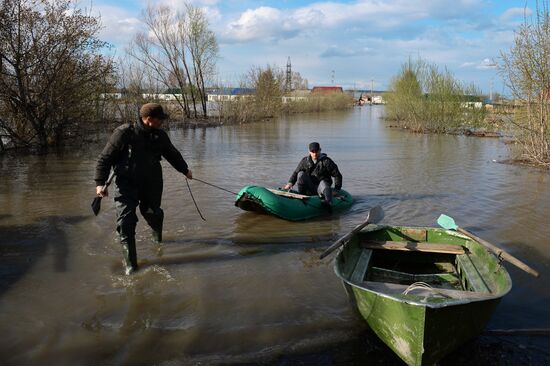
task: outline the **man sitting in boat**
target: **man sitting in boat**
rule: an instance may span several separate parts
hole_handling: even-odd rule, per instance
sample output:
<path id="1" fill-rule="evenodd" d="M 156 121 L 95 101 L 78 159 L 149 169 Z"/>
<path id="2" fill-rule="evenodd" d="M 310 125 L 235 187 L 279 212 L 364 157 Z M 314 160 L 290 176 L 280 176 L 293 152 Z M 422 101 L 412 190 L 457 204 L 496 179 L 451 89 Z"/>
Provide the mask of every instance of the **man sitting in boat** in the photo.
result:
<path id="1" fill-rule="evenodd" d="M 335 162 L 325 154 L 321 152 L 321 148 L 319 142 L 313 142 L 309 144 L 309 155 L 302 159 L 291 176 L 288 183 L 283 188 L 289 190 L 297 183 L 298 193 L 306 195 L 313 195 L 318 194 L 323 199 L 322 202 L 329 212 L 331 212 L 332 199 L 333 193 L 331 187 L 333 177 L 335 186 L 334 188 L 336 192 L 340 190 L 342 186 L 342 176 Z"/>

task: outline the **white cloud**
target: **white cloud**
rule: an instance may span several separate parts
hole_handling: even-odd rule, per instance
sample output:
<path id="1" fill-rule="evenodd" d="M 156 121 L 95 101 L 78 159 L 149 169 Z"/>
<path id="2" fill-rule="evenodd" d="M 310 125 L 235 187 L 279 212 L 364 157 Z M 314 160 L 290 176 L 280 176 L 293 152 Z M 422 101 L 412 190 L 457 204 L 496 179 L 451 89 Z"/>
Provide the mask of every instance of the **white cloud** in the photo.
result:
<path id="1" fill-rule="evenodd" d="M 485 70 L 494 69 L 498 68 L 496 62 L 488 58 L 482 59 L 484 60 L 474 62 L 468 61 L 470 62 L 465 62 L 460 65 L 461 68 L 474 68 L 480 70 Z"/>
<path id="2" fill-rule="evenodd" d="M 486 58 L 480 62 L 476 67 L 478 69 L 484 70 L 487 69 L 493 69 L 497 68 L 497 64 L 492 60 L 488 59 L 490 58 Z"/>
<path id="3" fill-rule="evenodd" d="M 514 36 L 513 31 L 522 20 L 524 9 L 508 0 L 511 6 L 494 6 L 494 0 L 350 0 L 326 0 L 301 6 L 289 1 L 276 2 L 272 0 L 262 2 L 263 6 L 254 7 L 255 1 L 247 0 L 251 8 L 242 8 L 241 2 L 212 0 L 192 0 L 195 6 L 199 6 L 205 11 L 220 44 L 220 76 L 237 79 L 253 65 L 275 64 L 284 67 L 287 57 L 291 56 L 293 69 L 299 72 L 313 84 L 330 82 L 332 69 L 336 71 L 335 82 L 351 85 L 374 79 L 383 88 L 409 57 L 419 57 L 456 72 L 459 78 L 485 77 L 495 71 L 491 59 L 498 59 L 499 52 L 508 48 Z M 103 22 L 108 27 L 100 37 L 123 47 L 135 32 L 144 29 L 140 22 L 139 9 L 145 7 L 150 0 L 135 0 L 140 3 L 127 11 L 112 5 L 100 6 Z M 181 9 L 183 0 L 157 0 L 154 4 L 163 3 Z"/>
<path id="4" fill-rule="evenodd" d="M 500 19 L 504 21 L 513 18 L 523 18 L 524 16 L 528 16 L 532 15 L 532 10 L 529 8 L 519 8 L 515 7 L 517 8 L 511 8 L 506 10 L 500 17 Z"/>
<path id="5" fill-rule="evenodd" d="M 293 34 L 296 29 L 290 21 L 286 19 L 283 12 L 277 9 L 270 7 L 262 7 L 252 10 L 250 9 L 241 14 L 240 18 L 236 21 L 229 23 L 226 35 L 238 41 L 248 41 L 256 39 L 270 39 L 276 35 L 285 38 Z"/>
<path id="6" fill-rule="evenodd" d="M 135 33 L 143 26 L 141 21 L 126 10 L 118 7 L 105 5 L 101 5 L 93 7 L 93 12 L 100 15 L 103 28 L 100 34 L 101 38 L 109 40 L 112 43 L 124 44 L 128 43 Z"/>
<path id="7" fill-rule="evenodd" d="M 309 31 L 318 31 L 322 29 L 332 29 L 343 26 L 352 27 L 357 24 L 370 31 L 379 32 L 383 30 L 397 30 L 404 27 L 409 27 L 412 22 L 430 18 L 443 20 L 462 17 L 473 12 L 479 4 L 473 0 L 427 0 L 420 2 L 405 0 L 399 0 L 388 2 L 373 0 L 359 0 L 352 3 L 320 2 L 295 9 L 280 9 L 264 6 L 254 9 L 248 9 L 242 13 L 237 20 L 232 21 L 228 24 L 224 33 L 224 38 L 228 41 L 239 41 L 285 39 Z"/>

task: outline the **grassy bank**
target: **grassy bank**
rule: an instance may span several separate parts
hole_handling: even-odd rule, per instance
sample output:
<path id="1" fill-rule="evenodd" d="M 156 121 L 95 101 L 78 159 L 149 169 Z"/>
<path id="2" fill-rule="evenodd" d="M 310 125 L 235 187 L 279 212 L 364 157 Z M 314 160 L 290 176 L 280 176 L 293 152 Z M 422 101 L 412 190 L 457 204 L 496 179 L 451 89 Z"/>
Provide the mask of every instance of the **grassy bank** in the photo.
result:
<path id="1" fill-rule="evenodd" d="M 230 101 L 217 102 L 216 107 L 216 113 L 219 117 L 212 117 L 227 123 L 246 123 L 273 118 L 283 114 L 293 114 L 347 109 L 353 107 L 353 98 L 347 94 L 343 93 L 327 94 L 311 95 L 306 97 L 285 102 L 274 102 L 267 105 L 264 103 L 260 103 L 252 96 L 243 97 Z M 282 99 L 278 96 L 278 100 Z"/>

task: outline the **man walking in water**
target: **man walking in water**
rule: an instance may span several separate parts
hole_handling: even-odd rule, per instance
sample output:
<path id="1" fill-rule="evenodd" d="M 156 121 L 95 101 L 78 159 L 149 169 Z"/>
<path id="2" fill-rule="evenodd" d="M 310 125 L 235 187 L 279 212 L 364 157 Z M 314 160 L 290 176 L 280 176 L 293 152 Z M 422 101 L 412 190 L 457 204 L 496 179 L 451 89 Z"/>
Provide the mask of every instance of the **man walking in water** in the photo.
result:
<path id="1" fill-rule="evenodd" d="M 319 142 L 313 142 L 309 144 L 309 155 L 302 159 L 291 176 L 288 183 L 284 187 L 284 189 L 291 189 L 297 183 L 298 193 L 306 195 L 312 195 L 319 194 L 323 199 L 322 203 L 331 214 L 332 211 L 332 198 L 333 194 L 331 189 L 332 179 L 334 176 L 335 191 L 339 191 L 342 186 L 342 176 L 336 164 L 325 154 L 321 152 L 321 148 Z"/>
<path id="2" fill-rule="evenodd" d="M 161 127 L 164 120 L 168 118 L 160 104 L 154 103 L 147 103 L 140 108 L 140 119 L 134 123 L 128 123 L 116 128 L 98 159 L 95 176 L 96 192 L 98 196 L 103 197 L 108 195 L 108 191 L 104 187 L 111 168 L 114 168 L 116 189 L 114 198 L 116 209 L 116 227 L 122 247 L 126 275 L 130 274 L 138 269 L 135 236 L 135 231 L 138 220 L 135 209 L 139 206 L 141 214 L 151 228 L 154 240 L 159 243 L 162 241 L 162 230 L 164 213 L 160 206 L 162 197 L 163 186 L 162 169 L 160 162 L 163 157 L 178 171 L 185 175 L 188 179 L 192 179 L 192 173 L 179 151 L 174 147 L 165 131 Z"/>

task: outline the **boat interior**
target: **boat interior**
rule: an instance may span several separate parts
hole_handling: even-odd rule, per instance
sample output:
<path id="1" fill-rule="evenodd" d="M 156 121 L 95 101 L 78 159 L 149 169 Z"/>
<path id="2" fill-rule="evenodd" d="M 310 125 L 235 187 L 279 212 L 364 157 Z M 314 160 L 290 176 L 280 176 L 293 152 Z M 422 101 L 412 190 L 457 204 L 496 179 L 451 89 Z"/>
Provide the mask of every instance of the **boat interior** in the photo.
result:
<path id="1" fill-rule="evenodd" d="M 493 292 L 479 260 L 470 251 L 467 244 L 468 239 L 450 240 L 442 235 L 441 242 L 427 242 L 428 230 L 414 229 L 401 231 L 360 234 L 357 239 L 356 252 L 357 261 L 349 273 L 350 282 L 371 290 L 391 295 L 408 295 L 435 298 L 472 299 L 493 297 Z"/>

